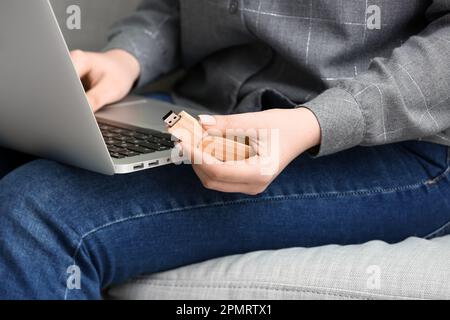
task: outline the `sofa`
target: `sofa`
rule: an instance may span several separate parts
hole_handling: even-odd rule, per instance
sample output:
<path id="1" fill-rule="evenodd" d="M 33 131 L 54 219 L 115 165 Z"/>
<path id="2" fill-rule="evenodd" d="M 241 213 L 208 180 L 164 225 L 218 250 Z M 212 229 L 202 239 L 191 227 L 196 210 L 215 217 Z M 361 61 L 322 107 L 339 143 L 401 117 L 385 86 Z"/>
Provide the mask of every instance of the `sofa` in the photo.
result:
<path id="1" fill-rule="evenodd" d="M 359 245 L 347 246 L 332 245 L 318 248 L 288 248 L 284 250 L 256 252 L 217 259 L 161 273 L 139 277 L 119 286 L 108 289 L 105 295 L 110 299 L 250 299 L 450 299 L 450 236 L 442 236 L 431 240 L 411 238 L 397 244 L 389 244 L 377 241 Z M 71 49 L 98 50 L 105 44 L 106 33 L 111 23 L 134 10 L 140 0 L 51 0 L 67 42 Z M 82 30 L 66 30 L 65 23 L 67 17 L 66 8 L 74 3 L 82 8 Z M 443 226 L 442 235 L 449 233 L 450 226 Z"/>

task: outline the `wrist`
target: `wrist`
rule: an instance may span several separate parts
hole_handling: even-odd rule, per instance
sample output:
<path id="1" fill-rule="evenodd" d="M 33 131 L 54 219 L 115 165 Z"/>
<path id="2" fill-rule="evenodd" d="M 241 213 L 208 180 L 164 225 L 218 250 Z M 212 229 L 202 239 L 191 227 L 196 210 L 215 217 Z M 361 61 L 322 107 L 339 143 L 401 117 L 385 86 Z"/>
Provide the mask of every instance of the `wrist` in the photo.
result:
<path id="1" fill-rule="evenodd" d="M 120 49 L 114 49 L 104 53 L 113 59 L 119 64 L 126 70 L 130 80 L 133 83 L 139 78 L 141 69 L 140 64 L 136 57 L 130 53 L 124 50 Z"/>
<path id="2" fill-rule="evenodd" d="M 313 112 L 307 108 L 302 107 L 297 109 L 292 109 L 296 113 L 295 117 L 297 124 L 297 134 L 298 138 L 301 142 L 302 153 L 307 150 L 311 149 L 320 145 L 321 141 L 321 128 L 317 118 Z"/>

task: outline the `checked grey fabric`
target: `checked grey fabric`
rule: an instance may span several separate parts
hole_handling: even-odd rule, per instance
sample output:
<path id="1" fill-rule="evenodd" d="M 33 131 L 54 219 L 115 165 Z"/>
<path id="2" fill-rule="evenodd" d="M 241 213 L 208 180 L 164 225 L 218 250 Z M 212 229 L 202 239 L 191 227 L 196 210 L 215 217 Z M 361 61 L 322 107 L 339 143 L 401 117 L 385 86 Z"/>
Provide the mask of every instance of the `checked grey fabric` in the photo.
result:
<path id="1" fill-rule="evenodd" d="M 178 67 L 187 68 L 187 74 L 175 87 L 175 97 L 178 103 L 202 105 L 217 113 L 235 113 L 257 111 L 266 109 L 306 106 L 316 114 L 322 129 L 322 144 L 317 156 L 330 154 L 359 145 L 367 146 L 420 139 L 450 146 L 450 0 L 145 0 L 133 15 L 117 24 L 112 29 L 107 49 L 117 48 L 127 50 L 139 59 L 142 69 L 139 85 L 143 85 Z"/>

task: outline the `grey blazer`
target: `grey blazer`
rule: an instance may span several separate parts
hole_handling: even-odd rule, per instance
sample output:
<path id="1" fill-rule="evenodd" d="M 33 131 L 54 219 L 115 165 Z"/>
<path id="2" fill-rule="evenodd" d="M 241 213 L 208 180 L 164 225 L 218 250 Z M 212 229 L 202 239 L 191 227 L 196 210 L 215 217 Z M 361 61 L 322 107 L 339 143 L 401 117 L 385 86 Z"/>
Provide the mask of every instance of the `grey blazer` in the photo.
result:
<path id="1" fill-rule="evenodd" d="M 271 108 L 285 108 L 303 105 L 312 110 L 319 120 L 322 131 L 322 143 L 318 156 L 327 155 L 359 145 L 369 146 L 418 139 L 450 145 L 450 0 L 210 0 L 146 0 L 133 15 L 114 26 L 107 49 L 118 48 L 129 51 L 140 61 L 142 69 L 139 85 L 143 85 L 176 68 L 183 67 L 188 70 L 187 75 L 175 87 L 175 97 L 179 103 L 203 105 L 220 114 L 256 111 Z"/>

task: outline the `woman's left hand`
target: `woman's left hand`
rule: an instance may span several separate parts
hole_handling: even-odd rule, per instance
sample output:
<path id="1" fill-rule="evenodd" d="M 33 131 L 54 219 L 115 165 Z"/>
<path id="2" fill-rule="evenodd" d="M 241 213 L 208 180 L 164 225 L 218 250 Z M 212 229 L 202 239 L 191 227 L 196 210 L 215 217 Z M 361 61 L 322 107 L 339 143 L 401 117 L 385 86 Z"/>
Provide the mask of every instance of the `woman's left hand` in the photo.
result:
<path id="1" fill-rule="evenodd" d="M 184 151 L 191 158 L 194 170 L 206 188 L 222 192 L 256 195 L 262 193 L 292 161 L 306 151 L 320 144 L 321 133 L 319 124 L 314 114 L 306 108 L 296 109 L 275 109 L 261 112 L 227 116 L 214 116 L 204 115 L 200 116 L 200 122 L 210 135 L 231 136 L 245 136 L 250 137 L 250 143 L 257 155 L 246 160 L 238 161 L 222 162 L 203 152 L 198 148 L 193 148 L 188 144 L 180 143 Z"/>

